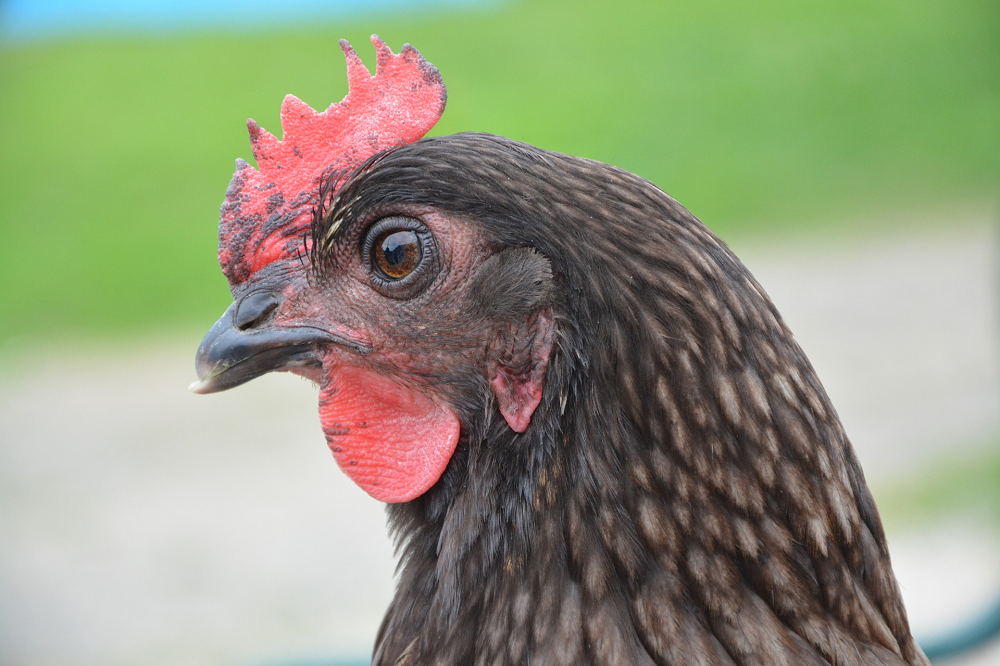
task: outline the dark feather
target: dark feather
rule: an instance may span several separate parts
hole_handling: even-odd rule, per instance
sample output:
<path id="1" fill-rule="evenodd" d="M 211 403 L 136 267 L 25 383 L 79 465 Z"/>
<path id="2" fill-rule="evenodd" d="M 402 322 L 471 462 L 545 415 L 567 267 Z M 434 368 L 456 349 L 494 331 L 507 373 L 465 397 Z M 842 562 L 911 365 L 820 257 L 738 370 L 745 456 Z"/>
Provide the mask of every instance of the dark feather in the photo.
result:
<path id="1" fill-rule="evenodd" d="M 717 664 L 929 664 L 911 637 L 877 511 L 847 437 L 815 373 L 761 287 L 723 243 L 676 201 L 648 182 L 613 166 L 549 152 L 489 134 L 462 134 L 420 141 L 376 157 L 349 179 L 315 229 L 312 262 L 322 270 L 324 255 L 342 222 L 416 208 L 434 209 L 475 225 L 497 250 L 494 281 L 473 288 L 477 305 L 523 312 L 544 301 L 552 310 L 558 334 L 540 405 L 527 432 L 518 435 L 491 414 L 489 391 L 460 398 L 464 438 L 439 484 L 417 500 L 388 508 L 400 556 L 398 591 L 378 635 L 374 664 L 651 664 L 685 666 Z M 455 377 L 466 388 L 475 382 Z"/>

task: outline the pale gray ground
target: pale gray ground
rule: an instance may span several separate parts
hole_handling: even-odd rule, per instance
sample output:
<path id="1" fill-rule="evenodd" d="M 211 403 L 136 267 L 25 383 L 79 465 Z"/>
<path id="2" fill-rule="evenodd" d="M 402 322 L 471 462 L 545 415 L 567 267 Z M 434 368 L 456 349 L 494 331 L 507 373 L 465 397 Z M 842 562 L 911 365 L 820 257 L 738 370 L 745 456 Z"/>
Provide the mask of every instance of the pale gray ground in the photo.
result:
<path id="1" fill-rule="evenodd" d="M 392 588 L 393 561 L 381 507 L 341 476 L 321 438 L 312 386 L 291 376 L 269 376 L 229 393 L 206 397 L 187 394 L 198 333 L 136 349 L 55 348 L 8 349 L 0 371 L 0 663 L 14 665 L 258 664 L 277 659 L 366 654 Z M 1000 431 L 1000 365 L 997 332 L 997 240 L 985 214 L 978 224 L 831 246 L 815 239 L 773 247 L 737 244 L 736 249 L 780 308 L 822 377 L 874 484 L 914 473 L 944 457 L 985 444 Z M 895 563 L 917 632 L 930 632 L 985 604 L 1000 585 L 1000 541 L 980 525 L 962 521 L 890 537 Z M 1000 647 L 963 662 L 963 666 L 1000 664 Z"/>

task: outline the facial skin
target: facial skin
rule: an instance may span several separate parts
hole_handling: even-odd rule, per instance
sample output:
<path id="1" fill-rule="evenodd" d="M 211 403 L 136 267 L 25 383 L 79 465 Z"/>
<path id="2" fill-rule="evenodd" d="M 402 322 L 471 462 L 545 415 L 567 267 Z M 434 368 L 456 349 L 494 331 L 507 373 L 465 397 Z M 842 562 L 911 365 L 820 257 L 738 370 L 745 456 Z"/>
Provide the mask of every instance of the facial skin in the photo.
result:
<path id="1" fill-rule="evenodd" d="M 312 287 L 302 300 L 329 326 L 342 325 L 361 332 L 371 345 L 371 352 L 362 359 L 343 359 L 342 350 L 330 349 L 328 353 L 340 356 L 343 362 L 360 361 L 367 367 L 381 373 L 395 376 L 405 383 L 419 387 L 447 402 L 449 387 L 439 382 L 481 367 L 484 349 L 482 343 L 488 323 L 473 314 L 468 292 L 488 251 L 473 227 L 432 211 L 409 210 L 366 220 L 349 222 L 321 268 L 314 272 Z M 375 241 L 400 229 L 415 231 L 422 242 L 422 257 L 417 267 L 403 278 L 394 281 L 380 272 L 373 258 Z"/>
<path id="2" fill-rule="evenodd" d="M 233 289 L 234 303 L 206 339 L 198 356 L 199 382 L 192 390 L 207 392 L 229 388 L 271 370 L 289 370 L 320 385 L 320 415 L 327 440 L 342 468 L 372 496 L 387 502 L 409 501 L 426 491 L 441 476 L 459 442 L 463 417 L 490 409 L 482 400 L 492 395 L 513 430 L 524 431 L 541 394 L 541 384 L 551 347 L 551 318 L 531 303 L 515 303 L 521 293 L 536 302 L 538 289 L 509 289 L 503 279 L 523 279 L 522 273 L 548 276 L 546 260 L 532 251 L 490 247 L 476 226 L 428 208 L 373 212 L 363 219 L 343 219 L 337 240 L 327 246 L 320 266 L 303 261 L 275 262 Z"/>

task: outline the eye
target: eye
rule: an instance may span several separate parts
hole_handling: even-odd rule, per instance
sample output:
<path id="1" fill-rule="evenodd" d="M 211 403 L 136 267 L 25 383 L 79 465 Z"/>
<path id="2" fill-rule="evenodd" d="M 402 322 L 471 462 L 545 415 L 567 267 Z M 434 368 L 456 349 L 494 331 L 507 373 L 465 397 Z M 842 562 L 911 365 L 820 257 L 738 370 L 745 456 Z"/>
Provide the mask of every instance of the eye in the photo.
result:
<path id="1" fill-rule="evenodd" d="M 413 298 L 424 291 L 434 280 L 440 269 L 439 255 L 434 236 L 419 219 L 403 216 L 390 216 L 377 221 L 365 231 L 360 246 L 361 257 L 367 269 L 371 286 L 385 296 L 401 300 Z"/>
<path id="2" fill-rule="evenodd" d="M 389 280 L 400 280 L 413 272 L 420 264 L 423 255 L 421 239 L 415 231 L 408 229 L 384 231 L 373 242 L 372 261 L 373 265 Z"/>

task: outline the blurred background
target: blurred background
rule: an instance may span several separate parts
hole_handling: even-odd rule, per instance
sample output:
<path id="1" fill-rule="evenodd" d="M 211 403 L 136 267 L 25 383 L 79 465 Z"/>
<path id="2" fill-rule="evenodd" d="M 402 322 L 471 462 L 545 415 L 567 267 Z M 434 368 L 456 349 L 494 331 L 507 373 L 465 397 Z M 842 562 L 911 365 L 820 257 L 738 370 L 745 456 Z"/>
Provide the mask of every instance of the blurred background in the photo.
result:
<path id="1" fill-rule="evenodd" d="M 231 299 L 215 259 L 218 210 L 236 157 L 251 158 L 244 120 L 250 116 L 277 134 L 280 101 L 290 92 L 321 110 L 347 93 L 339 38 L 347 37 L 373 68 L 369 35 L 377 31 L 395 51 L 410 41 L 441 70 L 449 90 L 448 108 L 433 134 L 483 130 L 620 166 L 652 180 L 688 207 L 736 250 L 771 295 L 819 372 L 856 447 L 886 521 L 893 558 L 918 639 L 928 640 L 988 607 L 1000 591 L 1000 353 L 997 261 L 1000 244 L 1000 9 L 994 0 L 874 0 L 653 2 L 453 0 L 218 1 L 0 0 L 0 579 L 0 664 L 19 665 L 266 664 L 366 656 L 392 589 L 393 560 L 381 506 L 340 475 L 322 439 L 311 386 L 291 376 L 267 376 L 233 392 L 206 397 L 189 395 L 195 347 Z M 951 664 L 1000 664 L 997 644 Z"/>

